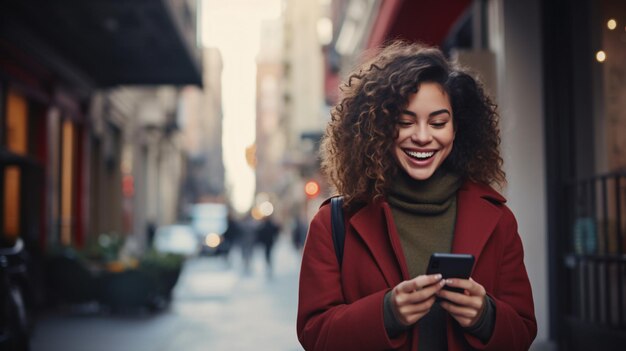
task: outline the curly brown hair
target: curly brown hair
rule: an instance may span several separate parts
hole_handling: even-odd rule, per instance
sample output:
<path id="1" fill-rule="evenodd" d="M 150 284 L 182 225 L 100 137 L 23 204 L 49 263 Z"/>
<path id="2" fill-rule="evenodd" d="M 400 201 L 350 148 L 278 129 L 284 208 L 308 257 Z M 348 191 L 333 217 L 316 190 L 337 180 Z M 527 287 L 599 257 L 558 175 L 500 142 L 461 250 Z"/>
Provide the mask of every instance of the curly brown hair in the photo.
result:
<path id="1" fill-rule="evenodd" d="M 398 134 L 397 124 L 402 110 L 406 108 L 410 95 L 416 93 L 422 82 L 434 82 L 440 84 L 449 96 L 453 112 L 453 122 L 456 133 L 452 151 L 442 166 L 466 178 L 479 183 L 504 185 L 506 176 L 502 169 L 503 161 L 499 151 L 500 139 L 496 106 L 485 93 L 481 83 L 464 69 L 448 61 L 439 49 L 402 41 L 394 41 L 385 47 L 374 57 L 355 70 L 341 87 L 342 99 L 331 111 L 331 120 L 328 125 L 321 146 L 322 170 L 339 193 L 345 197 L 346 206 L 369 201 L 385 196 L 392 180 L 399 170 L 393 152 L 394 142 Z"/>

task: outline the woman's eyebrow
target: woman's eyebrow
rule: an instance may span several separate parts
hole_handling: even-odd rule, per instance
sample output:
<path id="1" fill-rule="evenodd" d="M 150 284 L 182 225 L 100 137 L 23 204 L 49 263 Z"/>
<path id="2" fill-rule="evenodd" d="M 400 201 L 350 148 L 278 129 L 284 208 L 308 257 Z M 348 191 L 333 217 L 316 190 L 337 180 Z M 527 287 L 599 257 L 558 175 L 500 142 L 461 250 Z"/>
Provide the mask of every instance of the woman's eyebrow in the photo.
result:
<path id="1" fill-rule="evenodd" d="M 429 117 L 431 117 L 444 113 L 448 113 L 446 114 L 451 115 L 450 111 L 447 109 L 439 109 L 441 110 L 434 111 L 430 113 L 429 112 Z M 408 110 L 403 110 L 402 113 L 405 114 L 413 116 L 413 117 L 417 117 L 416 113 L 413 112 Z"/>
<path id="2" fill-rule="evenodd" d="M 450 111 L 447 109 L 439 109 L 441 110 L 434 111 L 429 114 L 429 117 L 431 117 L 444 113 L 448 113 L 446 114 L 451 115 Z"/>

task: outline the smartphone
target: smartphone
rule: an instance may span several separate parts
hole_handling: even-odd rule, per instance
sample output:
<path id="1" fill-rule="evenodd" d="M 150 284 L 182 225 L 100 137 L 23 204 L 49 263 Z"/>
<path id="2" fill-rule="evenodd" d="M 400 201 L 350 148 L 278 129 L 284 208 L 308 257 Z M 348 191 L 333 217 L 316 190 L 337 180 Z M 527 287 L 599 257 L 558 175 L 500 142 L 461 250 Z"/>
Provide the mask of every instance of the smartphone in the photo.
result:
<path id="1" fill-rule="evenodd" d="M 470 254 L 435 253 L 433 253 L 430 258 L 426 273 L 427 275 L 440 273 L 444 279 L 451 278 L 455 278 L 468 279 L 470 276 L 473 268 L 474 260 L 474 256 Z M 444 289 L 456 292 L 463 293 L 463 289 L 444 286 Z"/>

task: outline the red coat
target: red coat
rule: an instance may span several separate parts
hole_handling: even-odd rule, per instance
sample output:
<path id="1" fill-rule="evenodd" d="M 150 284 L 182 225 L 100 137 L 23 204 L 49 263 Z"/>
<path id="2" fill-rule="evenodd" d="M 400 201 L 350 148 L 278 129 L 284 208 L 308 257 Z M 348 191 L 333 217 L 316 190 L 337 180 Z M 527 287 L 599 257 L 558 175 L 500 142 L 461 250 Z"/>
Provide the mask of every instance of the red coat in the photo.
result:
<path id="1" fill-rule="evenodd" d="M 342 268 L 340 273 L 331 235 L 330 206 L 325 202 L 312 220 L 304 249 L 300 277 L 297 329 L 299 340 L 306 350 L 327 350 L 356 351 L 396 349 L 401 350 L 417 350 L 418 328 L 414 327 L 398 339 L 390 340 L 385 331 L 383 319 L 383 296 L 401 281 L 410 279 L 400 242 L 389 205 L 383 200 L 368 204 L 346 219 L 346 235 Z M 448 350 L 464 350 L 473 348 L 483 350 L 527 350 L 536 336 L 537 329 L 531 288 L 523 261 L 523 250 L 513 213 L 504 205 L 505 199 L 490 187 L 467 182 L 458 190 L 457 205 L 457 217 L 452 247 L 452 253 L 472 253 L 476 259 L 472 278 L 483 285 L 496 306 L 496 318 L 493 333 L 487 344 L 482 344 L 477 338 L 465 333 L 452 317 L 448 316 Z"/>

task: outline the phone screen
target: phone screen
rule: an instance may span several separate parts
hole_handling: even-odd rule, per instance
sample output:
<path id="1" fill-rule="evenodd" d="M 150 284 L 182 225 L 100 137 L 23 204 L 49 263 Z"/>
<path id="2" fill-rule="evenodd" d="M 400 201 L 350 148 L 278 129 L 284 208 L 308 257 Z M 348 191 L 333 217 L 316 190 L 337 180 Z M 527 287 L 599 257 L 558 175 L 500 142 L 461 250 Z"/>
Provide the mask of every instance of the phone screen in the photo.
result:
<path id="1" fill-rule="evenodd" d="M 455 278 L 468 279 L 470 276 L 473 268 L 474 260 L 474 256 L 469 254 L 435 253 L 431 255 L 427 269 L 427 274 L 432 274 L 441 273 L 444 279 L 451 278 Z M 461 293 L 463 293 L 463 289 L 445 286 L 444 289 Z"/>

